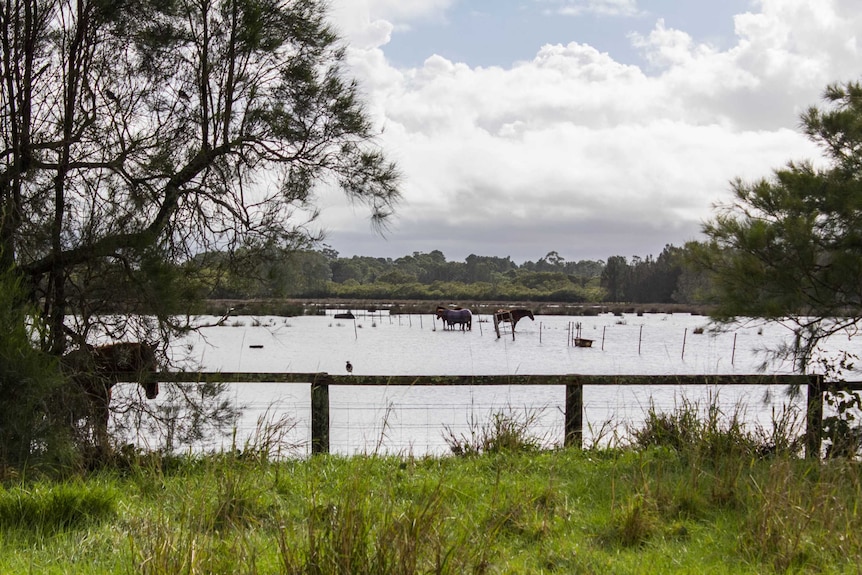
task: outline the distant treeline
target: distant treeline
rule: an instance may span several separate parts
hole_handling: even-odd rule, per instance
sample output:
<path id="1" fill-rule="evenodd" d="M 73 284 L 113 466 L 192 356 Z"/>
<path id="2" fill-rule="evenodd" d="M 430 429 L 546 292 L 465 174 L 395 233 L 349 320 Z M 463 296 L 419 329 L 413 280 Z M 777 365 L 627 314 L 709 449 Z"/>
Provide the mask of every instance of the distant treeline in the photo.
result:
<path id="1" fill-rule="evenodd" d="M 221 274 L 210 284 L 208 297 L 214 299 L 311 298 L 428 300 L 473 300 L 571 302 L 704 303 L 705 281 L 702 275 L 684 267 L 685 249 L 669 245 L 657 256 L 638 257 L 612 256 L 605 261 L 593 260 L 567 261 L 554 250 L 537 261 L 527 261 L 520 265 L 505 257 L 469 255 L 464 261 L 448 261 L 442 252 L 435 250 L 429 253 L 417 252 L 397 259 L 360 256 L 345 258 L 330 248 L 295 251 L 264 259 L 248 258 L 255 264 L 245 267 L 233 267 L 229 274 Z M 209 253 L 202 256 L 214 262 L 225 256 Z"/>

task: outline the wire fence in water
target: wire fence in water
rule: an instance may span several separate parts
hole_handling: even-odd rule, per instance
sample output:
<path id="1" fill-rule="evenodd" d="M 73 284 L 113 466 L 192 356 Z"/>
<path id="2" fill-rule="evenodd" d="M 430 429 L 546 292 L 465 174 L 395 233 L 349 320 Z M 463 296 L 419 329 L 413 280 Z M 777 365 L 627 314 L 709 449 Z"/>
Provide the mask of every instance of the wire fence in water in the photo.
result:
<path id="1" fill-rule="evenodd" d="M 375 453 L 422 455 L 438 455 L 450 452 L 452 438 L 466 438 L 489 431 L 495 417 L 501 416 L 530 423 L 524 432 L 548 448 L 563 445 L 566 441 L 567 385 L 336 385 L 328 385 L 328 451 L 347 455 Z M 582 442 L 586 446 L 621 444 L 629 440 L 631 430 L 642 426 L 650 410 L 669 413 L 685 404 L 698 406 L 704 412 L 713 405 L 728 416 L 741 414 L 746 424 L 768 428 L 776 414 L 790 410 L 805 413 L 805 393 L 789 397 L 786 390 L 800 378 L 775 376 L 787 381 L 766 385 L 762 383 L 701 385 L 667 383 L 647 385 L 583 385 L 580 410 Z M 230 400 L 243 410 L 227 436 L 196 448 L 207 450 L 233 448 L 256 442 L 255 436 L 272 421 L 290 421 L 291 428 L 284 438 L 300 456 L 311 452 L 313 414 L 310 383 L 245 382 L 227 384 Z M 147 447 L 157 446 L 163 438 L 151 435 L 142 438 Z"/>

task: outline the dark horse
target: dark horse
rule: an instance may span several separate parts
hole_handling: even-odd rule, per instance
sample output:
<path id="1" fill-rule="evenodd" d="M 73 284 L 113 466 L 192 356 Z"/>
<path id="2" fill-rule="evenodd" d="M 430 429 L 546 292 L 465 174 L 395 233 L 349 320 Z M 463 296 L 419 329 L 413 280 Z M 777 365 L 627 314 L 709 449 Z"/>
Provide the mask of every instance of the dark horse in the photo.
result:
<path id="1" fill-rule="evenodd" d="M 439 305 L 436 310 L 436 318 L 444 321 L 444 331 L 448 325 L 450 329 L 454 329 L 454 324 L 460 324 L 461 331 L 472 329 L 472 312 L 468 309 L 450 309 Z"/>
<path id="2" fill-rule="evenodd" d="M 519 320 L 524 317 L 528 317 L 532 320 L 534 320 L 534 315 L 531 310 L 523 308 L 517 308 L 513 309 L 499 309 L 495 312 L 494 317 L 496 323 L 509 322 L 512 326 L 512 330 L 514 331 L 516 325 Z"/>
<path id="3" fill-rule="evenodd" d="M 95 438 L 100 447 L 104 447 L 104 443 L 107 437 L 107 426 L 110 414 L 111 388 L 119 381 L 138 382 L 143 389 L 148 399 L 154 399 L 159 393 L 158 382 L 148 380 L 145 376 L 158 370 L 159 366 L 154 348 L 150 344 L 141 342 L 121 342 L 102 346 L 88 346 L 76 349 L 63 356 L 62 363 L 63 369 L 80 388 L 89 404 L 87 415 L 91 422 L 95 433 Z"/>

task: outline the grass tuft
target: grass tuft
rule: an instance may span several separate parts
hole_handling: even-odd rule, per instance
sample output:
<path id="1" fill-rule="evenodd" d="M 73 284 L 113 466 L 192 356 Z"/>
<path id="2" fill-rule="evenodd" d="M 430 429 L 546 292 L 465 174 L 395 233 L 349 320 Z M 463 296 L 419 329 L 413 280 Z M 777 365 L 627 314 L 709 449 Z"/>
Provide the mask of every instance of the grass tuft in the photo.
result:
<path id="1" fill-rule="evenodd" d="M 475 418 L 471 419 L 468 433 L 456 434 L 449 425 L 444 428 L 444 439 L 454 455 L 473 456 L 484 454 L 523 452 L 535 452 L 541 449 L 545 443 L 544 438 L 533 435 L 532 430 L 536 427 L 541 415 L 541 410 L 527 409 L 520 415 L 510 410 L 493 412 L 486 422 L 481 423 Z"/>
<path id="2" fill-rule="evenodd" d="M 661 522 L 655 502 L 649 498 L 642 495 L 636 495 L 625 505 L 612 516 L 610 528 L 604 537 L 605 543 L 617 544 L 624 547 L 630 547 L 643 545 L 659 532 L 661 526 Z"/>

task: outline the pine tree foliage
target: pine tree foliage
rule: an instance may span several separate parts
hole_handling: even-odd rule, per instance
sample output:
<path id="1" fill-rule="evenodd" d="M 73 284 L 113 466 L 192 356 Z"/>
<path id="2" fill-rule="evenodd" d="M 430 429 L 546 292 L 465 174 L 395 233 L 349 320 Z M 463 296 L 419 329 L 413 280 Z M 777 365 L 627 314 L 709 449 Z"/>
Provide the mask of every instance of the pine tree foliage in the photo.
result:
<path id="1" fill-rule="evenodd" d="M 795 339 L 789 350 L 801 371 L 807 369 L 819 342 L 828 336 L 856 328 L 862 317 L 862 145 L 862 85 L 852 82 L 842 85 L 832 85 L 825 90 L 823 107 L 811 107 L 801 117 L 803 132 L 823 149 L 825 156 L 822 161 L 789 162 L 785 167 L 775 170 L 771 177 L 752 182 L 737 180 L 732 183 L 733 202 L 719 207 L 717 215 L 703 227 L 710 243 L 693 250 L 699 263 L 710 271 L 717 307 L 714 316 L 725 321 L 744 316 L 784 321 L 793 327 Z"/>

